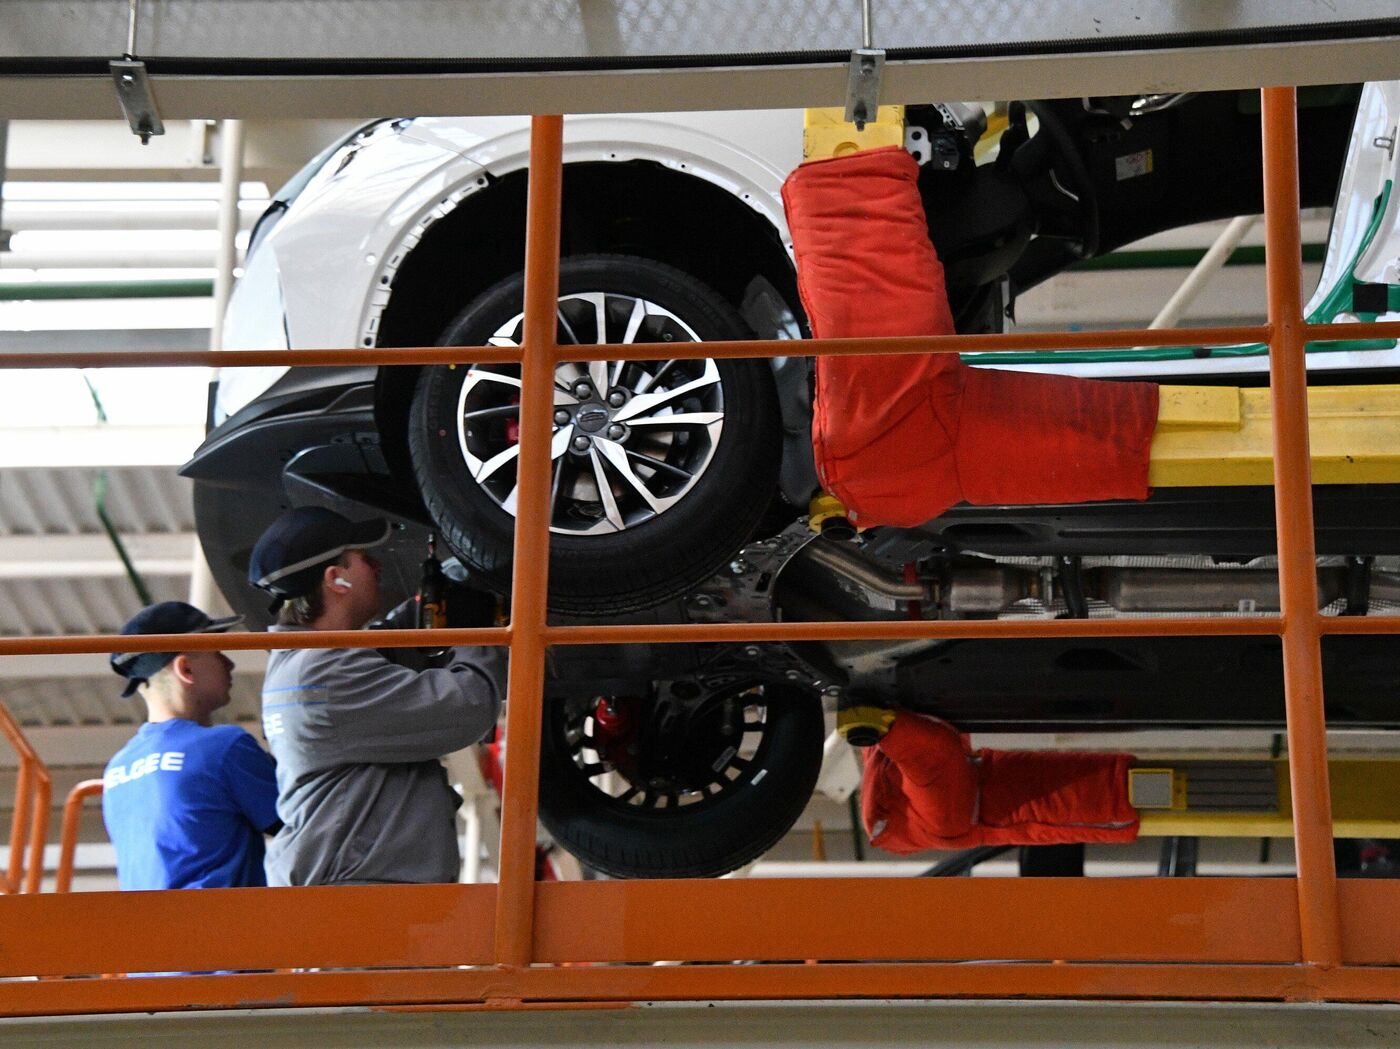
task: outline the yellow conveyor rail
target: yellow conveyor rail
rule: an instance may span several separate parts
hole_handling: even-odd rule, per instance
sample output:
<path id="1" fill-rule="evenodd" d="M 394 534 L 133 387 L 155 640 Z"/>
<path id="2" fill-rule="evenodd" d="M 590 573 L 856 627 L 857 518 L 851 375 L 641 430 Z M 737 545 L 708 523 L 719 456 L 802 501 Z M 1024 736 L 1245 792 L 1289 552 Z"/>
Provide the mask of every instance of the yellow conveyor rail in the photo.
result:
<path id="1" fill-rule="evenodd" d="M 1249 837 L 1293 837 L 1287 758 L 1273 759 L 1212 759 L 1146 762 L 1130 771 L 1130 799 L 1139 810 L 1143 836 Z M 1400 758 L 1367 758 L 1333 758 L 1328 763 L 1335 837 L 1342 838 L 1400 838 Z"/>
<path id="2" fill-rule="evenodd" d="M 1246 485 L 1272 484 L 1272 412 L 1268 388 L 1198 387 L 1163 386 L 1149 469 L 1149 484 L 1164 487 Z M 1310 446 L 1314 484 L 1400 483 L 1400 386 L 1339 386 L 1309 388 Z"/>

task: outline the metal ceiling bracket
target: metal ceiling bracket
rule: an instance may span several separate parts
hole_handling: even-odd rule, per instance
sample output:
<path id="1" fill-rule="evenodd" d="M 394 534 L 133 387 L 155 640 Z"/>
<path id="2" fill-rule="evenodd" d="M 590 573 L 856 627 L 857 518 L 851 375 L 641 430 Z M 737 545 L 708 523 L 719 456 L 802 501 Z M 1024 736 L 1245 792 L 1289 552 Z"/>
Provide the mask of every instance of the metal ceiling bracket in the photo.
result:
<path id="1" fill-rule="evenodd" d="M 852 51 L 849 68 L 845 119 L 855 124 L 857 131 L 863 131 L 866 123 L 876 118 L 885 53 L 883 49 L 862 48 Z"/>
<path id="2" fill-rule="evenodd" d="M 876 118 L 880 85 L 885 57 L 884 49 L 874 49 L 871 6 L 871 0 L 862 0 L 862 46 L 852 52 L 849 64 L 845 120 L 854 124 L 858 132 L 864 131 L 866 123 Z"/>
<path id="3" fill-rule="evenodd" d="M 139 0 L 129 0 L 129 14 L 126 47 L 123 58 L 112 60 L 108 65 L 116 87 L 119 102 L 133 133 L 139 137 L 143 145 L 148 144 L 151 137 L 165 134 L 165 128 L 158 111 L 145 63 L 136 57 L 136 48 L 139 7 Z"/>
<path id="4" fill-rule="evenodd" d="M 9 120 L 0 119 L 0 254 L 11 251 L 11 241 L 12 233 L 4 228 L 3 223 L 4 188 L 7 174 L 8 138 Z"/>
<path id="5" fill-rule="evenodd" d="M 111 61 L 110 68 L 116 87 L 119 101 L 133 133 L 140 137 L 142 144 L 148 144 L 151 137 L 165 134 L 165 129 L 156 106 L 145 64 L 140 60 L 126 58 Z"/>

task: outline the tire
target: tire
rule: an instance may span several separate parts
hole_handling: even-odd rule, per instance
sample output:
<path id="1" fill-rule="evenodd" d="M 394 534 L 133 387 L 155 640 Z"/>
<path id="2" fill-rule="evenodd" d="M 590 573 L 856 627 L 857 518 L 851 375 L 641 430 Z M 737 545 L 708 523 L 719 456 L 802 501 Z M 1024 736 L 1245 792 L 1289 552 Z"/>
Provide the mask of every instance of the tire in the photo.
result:
<path id="1" fill-rule="evenodd" d="M 627 398 L 619 408 L 598 390 L 560 405 L 573 436 L 555 444 L 549 605 L 552 611 L 581 616 L 605 616 L 654 607 L 715 574 L 752 535 L 776 491 L 782 437 L 771 370 L 759 360 L 669 361 L 660 353 L 657 361 L 561 366 L 555 377 L 576 393 L 590 378 L 608 380 L 609 396 Z M 411 407 L 408 438 L 413 467 L 425 505 L 447 543 L 477 577 L 503 594 L 509 590 L 513 553 L 513 447 L 518 441 L 518 393 L 509 386 L 518 366 L 429 366 L 419 376 Z M 598 255 L 567 258 L 560 263 L 561 341 L 595 342 L 599 316 L 611 341 L 650 342 L 751 338 L 737 312 L 716 293 L 674 267 L 635 257 Z M 441 334 L 441 345 L 487 345 L 517 338 L 524 279 L 519 273 L 480 294 Z M 654 380 L 649 400 L 660 404 L 629 416 Z M 582 436 L 592 443 L 584 454 L 572 442 Z M 668 424 L 670 416 L 707 422 Z M 645 317 L 634 326 L 639 302 Z"/>
<path id="2" fill-rule="evenodd" d="M 713 795 L 705 796 L 703 789 L 691 792 L 692 803 L 659 807 L 643 788 L 641 796 L 627 800 L 635 788 L 578 735 L 588 732 L 587 711 L 574 701 L 550 701 L 545 714 L 540 773 L 540 818 L 555 840 L 588 867 L 618 878 L 710 877 L 724 874 L 760 857 L 789 830 L 807 804 L 821 768 L 824 722 L 820 699 L 789 686 L 768 685 L 743 695 L 746 727 L 755 707 L 762 707 L 762 734 L 748 758 L 747 765 Z M 709 731 L 699 731 L 681 758 L 696 768 L 716 765 L 712 750 L 726 741 L 714 733 L 712 718 Z M 604 767 L 621 780 L 622 793 L 610 795 L 598 783 Z"/>

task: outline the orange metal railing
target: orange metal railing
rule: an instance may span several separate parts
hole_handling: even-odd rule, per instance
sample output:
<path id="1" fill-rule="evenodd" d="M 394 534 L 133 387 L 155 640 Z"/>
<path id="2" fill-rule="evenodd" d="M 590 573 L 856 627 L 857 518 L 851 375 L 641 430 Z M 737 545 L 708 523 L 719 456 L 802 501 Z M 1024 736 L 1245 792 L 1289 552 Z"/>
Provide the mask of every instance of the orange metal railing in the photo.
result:
<path id="1" fill-rule="evenodd" d="M 87 798 L 101 795 L 103 791 L 103 779 L 83 780 L 75 785 L 67 796 L 63 810 L 60 836 L 59 851 L 54 882 L 54 893 L 67 893 L 71 891 L 77 842 L 83 807 Z"/>
<path id="2" fill-rule="evenodd" d="M 12 815 L 7 869 L 0 875 L 0 893 L 11 895 L 19 893 L 37 893 L 41 888 L 44 851 L 52 808 L 52 781 L 48 770 L 5 705 L 0 702 L 0 732 L 9 743 L 19 759 L 15 797 Z"/>
<path id="3" fill-rule="evenodd" d="M 505 629 L 277 634 L 277 647 L 508 644 L 511 649 L 500 885 L 366 886 L 17 898 L 0 905 L 7 926 L 32 932 L 0 956 L 0 977 L 117 971 L 312 968 L 316 971 L 140 980 L 0 982 L 0 1015 L 201 1006 L 572 1002 L 716 998 L 963 996 L 1400 1000 L 1400 883 L 1336 880 L 1332 860 L 1320 654 L 1324 633 L 1400 633 L 1400 617 L 1322 619 L 1316 610 L 1304 351 L 1306 341 L 1400 336 L 1400 323 L 1308 326 L 1301 316 L 1295 90 L 1264 90 L 1268 324 L 1227 328 L 828 341 L 803 344 L 810 354 L 1050 350 L 1268 341 L 1274 403 L 1276 503 L 1283 608 L 1279 616 L 1245 620 L 1190 618 L 1148 621 L 951 622 L 549 626 L 546 620 L 550 397 L 554 365 L 580 350 L 555 344 L 563 119 L 535 117 L 531 139 L 523 348 L 436 348 L 257 352 L 0 355 L 0 367 L 383 363 L 519 361 L 524 374 L 512 623 Z M 534 883 L 533 876 L 544 662 L 549 645 L 838 638 L 1031 637 L 1272 634 L 1282 639 L 1298 872 L 1297 879 L 1007 879 Z M 4 638 L 0 653 L 267 648 L 266 634 L 159 637 Z M 767 342 L 670 344 L 673 357 L 765 356 L 792 350 Z M 610 345 L 587 349 L 593 359 L 645 358 L 654 348 Z M 566 967 L 567 962 L 635 963 L 671 958 L 696 965 Z M 152 928 L 192 930 L 186 938 L 145 936 Z M 99 923 L 108 931 L 101 943 L 86 934 Z M 771 963 L 736 967 L 735 958 Z"/>
<path id="4" fill-rule="evenodd" d="M 1268 315 L 1271 329 L 1270 364 L 1274 420 L 1275 500 L 1278 542 L 1288 754 L 1295 836 L 1303 960 L 1324 967 L 1340 963 L 1340 927 L 1332 836 L 1325 725 L 1309 445 L 1309 425 L 1301 269 L 1295 92 L 1264 92 L 1264 177 Z"/>

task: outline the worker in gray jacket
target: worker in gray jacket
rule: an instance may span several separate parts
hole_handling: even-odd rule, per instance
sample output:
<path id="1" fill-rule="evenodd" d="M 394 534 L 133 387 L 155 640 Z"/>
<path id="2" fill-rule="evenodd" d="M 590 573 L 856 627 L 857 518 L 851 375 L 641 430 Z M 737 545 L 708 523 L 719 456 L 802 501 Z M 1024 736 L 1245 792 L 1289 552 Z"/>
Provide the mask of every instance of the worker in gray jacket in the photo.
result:
<path id="1" fill-rule="evenodd" d="M 457 879 L 460 862 L 455 816 L 460 799 L 450 786 L 439 758 L 482 739 L 494 727 L 500 711 L 505 673 L 505 649 L 460 647 L 447 667 L 415 671 L 396 664 L 374 649 L 296 649 L 271 652 L 263 692 L 263 731 L 277 764 L 278 814 L 285 826 L 269 844 L 266 865 L 269 885 L 451 882 Z M 277 630 L 347 630 L 360 628 L 381 611 L 378 563 L 367 551 L 388 539 L 392 527 L 382 520 L 352 522 L 327 508 L 303 507 L 286 512 L 267 529 L 251 552 L 249 581 L 276 596 Z"/>

